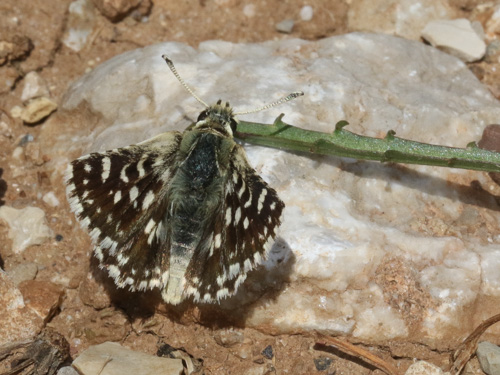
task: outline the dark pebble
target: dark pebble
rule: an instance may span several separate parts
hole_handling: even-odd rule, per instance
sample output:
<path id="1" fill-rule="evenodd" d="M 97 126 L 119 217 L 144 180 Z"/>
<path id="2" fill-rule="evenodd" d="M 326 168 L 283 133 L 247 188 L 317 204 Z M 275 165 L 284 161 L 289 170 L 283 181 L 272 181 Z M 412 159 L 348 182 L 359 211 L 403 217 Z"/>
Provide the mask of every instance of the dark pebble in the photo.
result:
<path id="1" fill-rule="evenodd" d="M 269 359 L 272 359 L 274 355 L 273 352 L 272 346 L 270 345 L 268 345 L 262 352 L 261 354 L 265 357 Z"/>
<path id="2" fill-rule="evenodd" d="M 329 368 L 333 361 L 331 358 L 325 357 L 319 357 L 321 358 L 314 359 L 314 362 L 315 366 L 318 371 L 324 371 L 328 369 Z"/>

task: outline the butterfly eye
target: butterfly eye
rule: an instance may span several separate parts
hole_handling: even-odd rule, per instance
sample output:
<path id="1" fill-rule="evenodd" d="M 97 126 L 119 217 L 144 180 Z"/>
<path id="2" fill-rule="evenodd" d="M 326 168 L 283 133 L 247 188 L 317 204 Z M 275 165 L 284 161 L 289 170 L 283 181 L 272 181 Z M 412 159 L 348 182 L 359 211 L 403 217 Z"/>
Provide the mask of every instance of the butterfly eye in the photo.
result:
<path id="1" fill-rule="evenodd" d="M 208 115 L 208 110 L 205 110 L 201 112 L 198 117 L 197 122 L 204 120 Z"/>

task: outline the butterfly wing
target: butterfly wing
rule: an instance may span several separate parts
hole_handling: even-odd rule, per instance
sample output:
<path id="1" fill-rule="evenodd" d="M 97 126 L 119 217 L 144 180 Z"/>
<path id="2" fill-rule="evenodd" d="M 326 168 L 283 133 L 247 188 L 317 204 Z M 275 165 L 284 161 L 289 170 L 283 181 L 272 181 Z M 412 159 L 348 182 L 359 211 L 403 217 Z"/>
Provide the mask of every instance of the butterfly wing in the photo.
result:
<path id="1" fill-rule="evenodd" d="M 175 173 L 175 158 L 183 135 L 178 132 L 167 132 L 139 144 L 100 153 L 91 153 L 72 162 L 66 171 L 67 195 L 72 209 L 83 226 L 88 229 L 95 245 L 94 252 L 100 263 L 101 268 L 105 268 L 118 286 L 122 287 L 127 286 L 132 290 L 143 290 L 163 286 L 166 281 L 169 257 L 169 237 L 166 213 L 168 204 L 165 197 L 171 175 Z"/>
<path id="2" fill-rule="evenodd" d="M 275 190 L 268 186 L 248 163 L 245 153 L 242 147 L 231 140 L 234 144 L 232 154 L 229 158 L 224 187 L 218 209 L 213 211 L 213 217 L 209 218 L 213 225 L 206 229 L 187 270 L 188 282 L 186 293 L 194 296 L 194 301 L 216 302 L 235 293 L 240 285 L 246 278 L 248 272 L 260 264 L 266 258 L 275 237 L 277 228 L 280 224 L 284 205 L 278 196 Z"/>

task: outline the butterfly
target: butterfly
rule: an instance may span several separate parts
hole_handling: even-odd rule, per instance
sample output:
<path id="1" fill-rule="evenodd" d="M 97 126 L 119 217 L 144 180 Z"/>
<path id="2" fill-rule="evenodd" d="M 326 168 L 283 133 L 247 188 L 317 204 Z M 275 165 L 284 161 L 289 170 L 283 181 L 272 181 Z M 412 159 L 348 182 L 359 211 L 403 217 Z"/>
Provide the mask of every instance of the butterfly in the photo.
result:
<path id="1" fill-rule="evenodd" d="M 94 244 L 94 254 L 101 268 L 106 270 L 117 286 L 137 291 L 159 288 L 165 303 L 178 304 L 191 297 L 195 302 L 214 303 L 235 294 L 249 272 L 265 260 L 276 236 L 277 229 L 281 223 L 284 205 L 274 189 L 265 182 L 248 162 L 244 149 L 233 138 L 237 125 L 235 114 L 229 103 L 218 102 L 210 106 L 197 97 L 179 76 L 171 60 L 163 56 L 173 73 L 190 93 L 207 108 L 199 114 L 197 121 L 183 132 L 173 131 L 164 133 L 138 144 L 83 156 L 70 163 L 65 175 L 68 200 L 77 218 L 89 232 Z M 295 92 L 263 109 L 304 94 Z"/>

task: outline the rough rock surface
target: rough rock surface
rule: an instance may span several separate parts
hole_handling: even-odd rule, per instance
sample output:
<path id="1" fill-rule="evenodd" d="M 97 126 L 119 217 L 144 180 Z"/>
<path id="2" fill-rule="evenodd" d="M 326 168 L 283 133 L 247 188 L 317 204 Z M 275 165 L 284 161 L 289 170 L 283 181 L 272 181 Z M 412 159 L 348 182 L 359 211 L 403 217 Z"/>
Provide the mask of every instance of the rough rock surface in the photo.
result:
<path id="1" fill-rule="evenodd" d="M 485 173 L 418 166 L 395 166 L 336 157 L 318 157 L 253 146 L 245 146 L 250 162 L 278 192 L 286 205 L 279 238 L 264 268 L 250 276 L 238 295 L 222 304 L 221 308 L 246 319 L 245 325 L 276 333 L 316 330 L 324 333 L 350 335 L 369 341 L 403 339 L 437 345 L 451 338 L 464 336 L 479 321 L 495 313 L 500 297 L 500 267 L 499 209 L 492 194 L 497 194 Z M 286 113 L 285 121 L 300 127 L 327 132 L 333 131 L 335 122 L 345 119 L 351 123 L 348 130 L 371 136 L 383 136 L 392 128 L 402 137 L 425 142 L 462 147 L 479 138 L 483 128 L 500 117 L 500 105 L 460 60 L 420 43 L 384 35 L 350 34 L 314 42 L 293 40 L 246 45 L 216 41 L 202 43 L 198 50 L 178 43 L 165 43 L 129 52 L 111 59 L 80 80 L 67 93 L 60 115 L 51 117 L 43 130 L 52 137 L 58 134 L 51 158 L 54 166 L 61 172 L 69 159 L 91 151 L 104 150 L 139 142 L 163 131 L 185 128 L 203 109 L 176 81 L 160 56 L 165 53 L 171 57 L 185 81 L 206 101 L 229 100 L 237 111 L 255 108 L 292 91 L 303 90 L 306 96 L 286 105 L 240 118 L 270 124 L 279 113 Z M 485 187 L 479 190 L 470 185 L 476 180 Z M 56 133 L 63 124 L 67 127 L 65 133 Z M 72 124 L 64 121 L 70 113 Z"/>
<path id="2" fill-rule="evenodd" d="M 441 369 L 433 364 L 423 361 L 418 361 L 410 366 L 405 373 L 405 375 L 446 375 L 450 374 L 448 372 L 444 373 Z"/>
<path id="3" fill-rule="evenodd" d="M 183 373 L 182 361 L 180 359 L 162 358 L 130 350 L 116 343 L 111 342 L 107 342 L 102 344 L 90 347 L 74 360 L 73 365 L 82 375 L 93 375 L 97 374 L 106 375 L 134 374 L 153 375 L 157 374 L 174 375 L 179 375 Z"/>
<path id="4" fill-rule="evenodd" d="M 2 206 L 0 209 L 0 219 L 5 221 L 9 226 L 9 237 L 12 241 L 12 250 L 17 253 L 22 251 L 29 246 L 41 244 L 51 237 L 53 234 L 52 230 L 48 227 L 44 211 L 37 207 L 26 207 L 22 209 L 18 209 L 6 206 Z"/>
<path id="5" fill-rule="evenodd" d="M 0 346 L 31 339 L 35 336 L 42 327 L 43 321 L 33 310 L 26 306 L 22 295 L 4 271 L 0 269 L 0 314 L 3 320 L 2 329 L 0 329 Z"/>
<path id="6" fill-rule="evenodd" d="M 349 8 L 348 15 L 348 22 L 350 30 L 357 31 L 362 31 L 377 32 L 396 35 L 409 39 L 419 40 L 421 31 L 428 22 L 433 20 L 454 18 L 454 11 L 450 6 L 448 1 L 444 0 L 361 0 L 352 2 Z"/>
<path id="7" fill-rule="evenodd" d="M 482 369 L 486 374 L 491 375 L 500 375 L 500 348 L 492 343 L 482 341 L 484 342 L 479 343 L 476 353 L 480 363 Z"/>
<path id="8" fill-rule="evenodd" d="M 484 36 L 479 35 L 469 20 L 465 19 L 457 19 L 453 20 L 437 20 L 429 22 L 422 31 L 422 37 L 434 46 L 458 57 L 466 62 L 470 62 L 480 60 L 485 55 L 486 49 L 486 45 L 484 41 Z"/>

